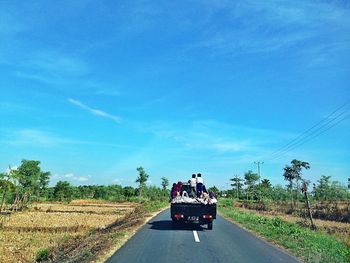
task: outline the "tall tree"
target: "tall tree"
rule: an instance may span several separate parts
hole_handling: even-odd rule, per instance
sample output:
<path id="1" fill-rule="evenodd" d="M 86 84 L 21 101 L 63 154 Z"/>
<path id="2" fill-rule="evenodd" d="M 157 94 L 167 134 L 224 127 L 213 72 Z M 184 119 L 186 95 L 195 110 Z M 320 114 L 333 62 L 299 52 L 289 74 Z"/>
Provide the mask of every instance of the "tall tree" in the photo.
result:
<path id="1" fill-rule="evenodd" d="M 295 175 L 294 171 L 292 167 L 288 165 L 287 164 L 284 168 L 284 172 L 283 175 L 285 180 L 289 182 L 288 189 L 289 187 L 290 193 L 291 202 L 292 208 L 294 204 L 293 197 L 293 180 L 295 179 Z"/>
<path id="2" fill-rule="evenodd" d="M 236 198 L 239 198 L 241 189 L 242 189 L 243 183 L 242 184 L 243 180 L 242 178 L 241 178 L 237 175 L 229 180 L 233 182 L 231 185 L 235 190 L 236 194 Z"/>
<path id="3" fill-rule="evenodd" d="M 161 178 L 162 182 L 161 181 L 162 189 L 165 190 L 166 190 L 169 184 L 169 182 L 168 178 L 164 177 Z"/>
<path id="4" fill-rule="evenodd" d="M 73 189 L 70 183 L 66 181 L 60 181 L 55 185 L 53 195 L 55 200 L 62 201 L 70 201 L 73 195 Z"/>
<path id="5" fill-rule="evenodd" d="M 136 180 L 137 183 L 139 183 L 139 195 L 141 198 L 142 194 L 142 191 L 143 189 L 146 185 L 147 179 L 148 181 L 149 176 L 145 171 L 143 167 L 138 167 L 137 170 L 139 173 L 139 175 L 137 179 Z"/>
<path id="6" fill-rule="evenodd" d="M 263 179 L 261 182 L 261 187 L 266 188 L 271 188 L 272 187 L 271 183 L 269 179 Z"/>
<path id="7" fill-rule="evenodd" d="M 294 159 L 291 162 L 291 166 L 293 170 L 295 176 L 296 182 L 296 200 L 298 200 L 299 191 L 299 180 L 302 180 L 302 170 L 303 168 L 307 170 L 308 169 L 310 169 L 310 164 L 307 162 L 302 161 Z"/>
<path id="8" fill-rule="evenodd" d="M 39 178 L 39 187 L 40 195 L 44 195 L 44 194 L 47 189 L 49 184 L 50 178 L 51 173 L 49 172 L 41 172 Z"/>
<path id="9" fill-rule="evenodd" d="M 311 224 L 313 230 L 316 230 L 316 225 L 314 223 L 312 216 L 311 208 L 307 192 L 308 188 L 309 182 L 310 181 L 302 180 L 303 184 L 302 182 L 302 193 L 304 193 L 306 205 L 308 212 L 309 217 Z"/>
<path id="10" fill-rule="evenodd" d="M 321 179 L 316 182 L 319 184 L 315 185 L 314 186 L 313 192 L 316 200 L 330 200 L 331 188 L 331 184 L 330 180 L 331 176 L 328 176 L 322 175 Z"/>
<path id="11" fill-rule="evenodd" d="M 23 159 L 20 166 L 16 169 L 16 176 L 19 183 L 20 189 L 18 198 L 16 198 L 16 207 L 21 208 L 26 205 L 28 201 L 30 201 L 32 195 L 38 191 L 40 174 L 41 174 L 40 161 L 31 160 L 27 160 Z"/>
<path id="12" fill-rule="evenodd" d="M 255 192 L 256 194 L 256 184 L 259 179 L 259 178 L 258 174 L 254 173 L 250 170 L 244 174 L 245 184 L 246 186 L 247 184 L 247 194 L 251 194 L 251 197 Z"/>

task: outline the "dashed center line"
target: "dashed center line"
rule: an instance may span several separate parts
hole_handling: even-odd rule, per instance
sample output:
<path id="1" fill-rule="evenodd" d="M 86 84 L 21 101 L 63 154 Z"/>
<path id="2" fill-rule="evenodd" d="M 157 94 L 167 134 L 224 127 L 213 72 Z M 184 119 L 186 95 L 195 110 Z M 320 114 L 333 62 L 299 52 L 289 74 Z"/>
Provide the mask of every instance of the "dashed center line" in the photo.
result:
<path id="1" fill-rule="evenodd" d="M 194 236 L 195 242 L 200 242 L 200 240 L 198 234 L 196 230 L 193 230 L 193 234 Z"/>

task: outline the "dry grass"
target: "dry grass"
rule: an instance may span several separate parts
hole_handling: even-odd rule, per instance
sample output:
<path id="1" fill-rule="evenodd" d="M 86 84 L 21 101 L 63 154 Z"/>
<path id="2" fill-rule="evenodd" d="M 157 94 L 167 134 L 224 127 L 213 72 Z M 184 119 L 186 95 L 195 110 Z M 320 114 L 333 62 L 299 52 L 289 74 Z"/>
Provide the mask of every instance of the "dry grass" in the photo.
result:
<path id="1" fill-rule="evenodd" d="M 315 219 L 313 219 L 318 229 L 323 231 L 329 234 L 337 237 L 341 240 L 345 242 L 350 247 L 350 223 L 345 223 L 334 221 Z M 309 226 L 310 224 L 307 218 L 303 218 L 299 216 L 287 214 L 281 212 L 275 211 L 264 211 L 260 210 L 260 211 L 255 210 L 255 213 L 269 218 L 273 218 L 277 216 L 283 219 L 284 221 L 296 223 L 301 224 L 299 225 Z M 253 210 L 237 206 L 235 208 L 245 211 L 251 211 Z"/>
<path id="2" fill-rule="evenodd" d="M 3 218 L 3 224 L 0 233 L 0 262 L 6 262 L 10 263 L 15 262 L 34 262 L 37 251 L 44 248 L 53 248 L 65 241 L 85 235 L 90 231 L 106 228 L 134 209 L 136 204 L 126 203 L 111 203 L 99 201 L 82 200 L 78 200 L 68 204 L 53 203 L 35 204 L 28 211 L 14 213 L 9 217 Z"/>

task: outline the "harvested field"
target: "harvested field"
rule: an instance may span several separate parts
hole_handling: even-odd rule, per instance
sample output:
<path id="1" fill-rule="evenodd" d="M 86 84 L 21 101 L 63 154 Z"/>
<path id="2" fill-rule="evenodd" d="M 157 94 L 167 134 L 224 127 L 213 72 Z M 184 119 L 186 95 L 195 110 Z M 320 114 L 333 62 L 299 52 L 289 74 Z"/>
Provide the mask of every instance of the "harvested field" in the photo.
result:
<path id="1" fill-rule="evenodd" d="M 34 262 L 37 253 L 40 249 L 53 248 L 64 242 L 81 237 L 85 236 L 92 231 L 104 229 L 108 229 L 110 225 L 114 225 L 127 214 L 131 212 L 135 209 L 136 205 L 132 203 L 116 203 L 85 200 L 77 200 L 69 204 L 51 203 L 34 204 L 28 210 L 11 214 L 2 215 L 0 229 L 0 262 Z"/>

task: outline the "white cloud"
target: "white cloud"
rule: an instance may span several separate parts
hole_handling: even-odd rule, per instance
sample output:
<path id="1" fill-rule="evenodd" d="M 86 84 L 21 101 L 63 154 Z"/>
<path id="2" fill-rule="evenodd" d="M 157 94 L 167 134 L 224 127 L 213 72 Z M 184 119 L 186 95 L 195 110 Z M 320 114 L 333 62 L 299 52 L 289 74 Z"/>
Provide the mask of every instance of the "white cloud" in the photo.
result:
<path id="1" fill-rule="evenodd" d="M 74 105 L 89 112 L 94 115 L 95 115 L 109 119 L 113 120 L 115 122 L 119 123 L 121 122 L 121 118 L 119 116 L 113 115 L 101 110 L 92 108 L 93 107 L 88 106 L 77 100 L 75 100 L 71 98 L 69 98 L 68 101 L 69 102 Z"/>
<path id="2" fill-rule="evenodd" d="M 13 167 L 8 167 L 5 171 L 5 173 L 9 175 L 11 171 L 15 171 L 19 168 L 16 166 L 11 166 Z"/>
<path id="3" fill-rule="evenodd" d="M 69 143 L 76 143 L 79 141 L 70 140 L 59 137 L 50 133 L 35 129 L 20 129 L 22 130 L 15 131 L 9 140 L 5 142 L 10 144 L 17 145 L 21 145 L 32 144 L 36 145 L 53 146 Z"/>
<path id="4" fill-rule="evenodd" d="M 62 176 L 62 178 L 64 178 L 68 179 L 72 181 L 83 182 L 89 181 L 90 177 L 91 176 L 77 176 L 73 173 L 69 173 Z"/>
<path id="5" fill-rule="evenodd" d="M 2 138 L 0 142 L 1 143 L 17 146 L 53 147 L 69 145 L 86 145 L 119 148 L 126 149 L 124 148 L 132 149 L 136 147 L 125 144 L 116 144 L 94 141 L 88 141 L 66 138 L 53 133 L 41 130 L 35 129 L 30 129 L 26 128 L 9 132 L 5 132 L 1 134 Z"/>
<path id="6" fill-rule="evenodd" d="M 52 76 L 81 76 L 87 74 L 89 71 L 89 67 L 84 61 L 77 57 L 73 57 L 63 53 L 55 52 L 47 50 L 48 51 L 44 51 L 37 53 L 33 54 L 26 60 L 22 61 L 20 65 L 25 68 L 29 68 L 39 74 L 44 73 L 52 74 Z"/>
<path id="7" fill-rule="evenodd" d="M 98 88 L 95 93 L 98 95 L 114 96 L 120 96 L 121 94 L 121 92 L 119 90 L 115 89 L 106 89 Z"/>
<path id="8" fill-rule="evenodd" d="M 243 151 L 247 149 L 247 147 L 248 143 L 246 142 L 243 141 L 239 142 L 227 142 L 215 143 L 212 145 L 214 149 L 216 149 L 220 151 L 227 152 L 232 152 Z"/>
<path id="9" fill-rule="evenodd" d="M 141 127 L 148 127 L 149 131 L 156 135 L 157 137 L 170 139 L 178 143 L 183 149 L 209 151 L 220 154 L 242 154 L 259 155 L 266 154 L 278 144 L 292 138 L 294 134 L 282 131 L 276 131 L 244 126 L 232 125 L 211 120 L 207 120 L 205 121 L 195 121 L 191 123 L 181 125 L 177 123 L 158 123 L 151 125 L 144 125 Z M 185 128 L 178 128 L 180 127 L 187 127 Z"/>

